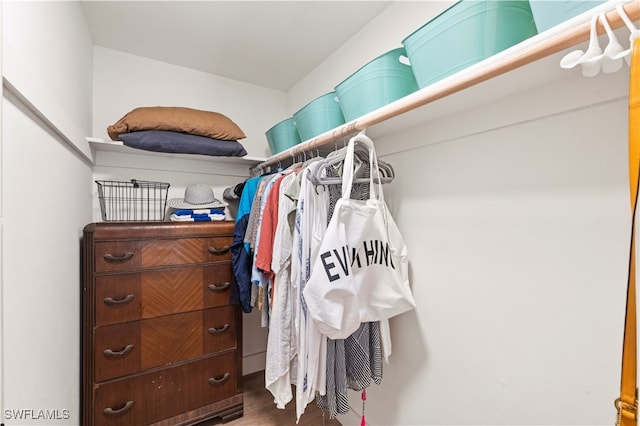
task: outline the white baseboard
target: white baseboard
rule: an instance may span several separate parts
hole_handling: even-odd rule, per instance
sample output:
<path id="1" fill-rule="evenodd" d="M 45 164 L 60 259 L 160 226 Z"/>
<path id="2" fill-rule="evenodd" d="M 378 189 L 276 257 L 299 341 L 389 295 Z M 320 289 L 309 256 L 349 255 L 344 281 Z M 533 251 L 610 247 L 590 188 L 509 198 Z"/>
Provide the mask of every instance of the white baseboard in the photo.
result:
<path id="1" fill-rule="evenodd" d="M 266 363 L 266 351 L 264 352 L 260 352 L 255 354 L 249 355 L 243 357 L 243 375 L 247 375 L 253 373 L 264 370 Z"/>

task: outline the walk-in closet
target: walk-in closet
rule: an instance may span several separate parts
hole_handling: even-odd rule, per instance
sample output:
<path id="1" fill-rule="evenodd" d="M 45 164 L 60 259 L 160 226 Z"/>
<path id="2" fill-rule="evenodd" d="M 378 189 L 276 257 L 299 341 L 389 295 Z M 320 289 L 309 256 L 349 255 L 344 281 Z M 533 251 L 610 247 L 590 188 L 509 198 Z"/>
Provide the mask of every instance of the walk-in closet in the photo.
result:
<path id="1" fill-rule="evenodd" d="M 299 136 L 302 110 L 325 95 L 338 104 L 343 83 L 375 58 L 399 52 L 412 80 L 420 61 L 406 53 L 417 31 L 461 5 L 492 3 L 487 0 L 379 1 L 0 1 L 2 100 L 0 111 L 0 413 L 1 425 L 119 425 L 264 424 L 391 425 L 563 425 L 614 424 L 618 408 L 627 413 L 626 403 L 613 403 L 620 395 L 632 221 L 629 205 L 631 45 L 640 32 L 640 1 L 513 1 L 514 7 L 568 6 L 580 8 L 543 26 L 541 18 L 510 28 L 517 41 L 447 70 L 450 56 L 493 38 L 502 40 L 505 10 L 477 36 L 465 40 L 462 25 L 446 29 L 447 42 L 421 65 L 439 71 L 415 79 L 402 95 L 351 114 L 311 135 Z M 232 134 L 202 135 L 223 142 L 199 153 L 136 148 L 114 129 L 139 107 L 176 107 L 221 114 Z M 383 240 L 369 236 L 360 255 L 347 242 L 319 253 L 325 237 L 313 224 L 312 243 L 299 237 L 300 214 L 295 177 L 318 221 L 330 225 L 337 199 L 381 199 L 406 252 L 396 254 Z M 318 270 L 329 284 L 372 265 L 406 275 L 405 306 L 352 317 L 357 293 L 340 296 L 304 287 Z M 265 263 L 256 282 L 250 265 L 237 266 L 238 251 L 255 264 L 250 230 L 268 220 L 248 216 L 252 201 L 275 175 L 292 203 L 274 214 L 273 237 L 282 243 Z M 103 184 L 130 181 L 167 184 L 153 187 L 178 211 L 161 209 L 159 218 L 114 219 L 105 212 Z M 300 341 L 300 313 L 308 309 L 323 343 L 305 343 L 305 359 L 317 356 L 333 364 L 329 380 L 313 369 L 314 383 L 297 376 L 308 364 L 273 375 L 273 357 L 283 357 L 284 341 Z M 296 143 L 274 147 L 269 130 L 296 118 Z M 276 309 L 284 282 L 303 305 L 289 317 Z M 204 184 L 207 212 L 181 213 L 196 189 Z M 356 167 L 350 192 L 345 196 L 346 170 Z M 319 312 L 317 306 L 329 301 L 345 311 Z M 364 364 L 349 355 L 362 341 Z M 322 399 L 312 392 L 321 381 L 330 389 Z M 275 234 L 278 221 L 288 222 L 290 235 Z M 316 255 L 293 260 L 300 246 Z M 355 99 L 377 99 L 376 88 Z M 150 382 L 158 399 L 148 404 Z M 247 215 L 239 238 L 239 219 Z M 338 365 L 346 355 L 346 373 Z"/>

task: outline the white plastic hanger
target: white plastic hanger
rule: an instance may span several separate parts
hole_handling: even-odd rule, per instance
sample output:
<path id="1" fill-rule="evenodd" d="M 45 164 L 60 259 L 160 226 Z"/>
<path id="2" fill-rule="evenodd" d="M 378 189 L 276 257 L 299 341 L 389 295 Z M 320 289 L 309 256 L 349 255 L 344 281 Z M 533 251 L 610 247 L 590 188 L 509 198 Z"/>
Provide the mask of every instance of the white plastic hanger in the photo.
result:
<path id="1" fill-rule="evenodd" d="M 612 1 L 615 5 L 615 9 L 631 33 L 629 37 L 631 45 L 627 50 L 621 45 L 612 29 L 605 12 L 595 15 L 591 18 L 590 35 L 590 39 L 588 47 L 586 51 L 578 49 L 572 51 L 567 54 L 561 59 L 560 64 L 561 68 L 568 69 L 573 68 L 578 65 L 581 66 L 583 76 L 590 77 L 594 77 L 601 71 L 604 73 L 611 73 L 616 72 L 622 68 L 624 64 L 623 58 L 628 64 L 630 61 L 631 46 L 634 39 L 640 36 L 640 31 L 633 23 L 625 12 L 623 4 L 628 2 L 628 0 L 621 1 Z M 608 37 L 608 43 L 604 50 L 600 47 L 597 31 L 597 23 L 598 19 L 601 21 Z"/>
<path id="2" fill-rule="evenodd" d="M 597 29 L 597 24 L 598 16 L 594 15 L 591 20 L 590 41 L 587 50 L 585 51 L 578 49 L 570 52 L 561 59 L 560 66 L 564 69 L 571 69 L 578 65 L 582 65 L 582 71 L 584 76 L 594 76 L 598 74 L 600 70 L 600 60 L 593 61 L 593 59 L 602 56 L 602 50 L 599 44 Z"/>
<path id="3" fill-rule="evenodd" d="M 600 18 L 609 39 L 609 42 L 605 48 L 600 60 L 603 73 L 613 73 L 618 71 L 622 68 L 624 64 L 622 55 L 620 56 L 624 49 L 617 39 L 604 13 L 601 13 Z"/>
<path id="4" fill-rule="evenodd" d="M 630 32 L 629 41 L 630 39 L 630 44 L 629 48 L 621 52 L 620 52 L 619 56 L 625 59 L 628 65 L 630 64 L 630 55 L 633 45 L 634 39 L 640 37 L 640 31 L 633 23 L 625 12 L 622 4 L 616 5 L 616 9 L 619 15 L 629 30 Z"/>

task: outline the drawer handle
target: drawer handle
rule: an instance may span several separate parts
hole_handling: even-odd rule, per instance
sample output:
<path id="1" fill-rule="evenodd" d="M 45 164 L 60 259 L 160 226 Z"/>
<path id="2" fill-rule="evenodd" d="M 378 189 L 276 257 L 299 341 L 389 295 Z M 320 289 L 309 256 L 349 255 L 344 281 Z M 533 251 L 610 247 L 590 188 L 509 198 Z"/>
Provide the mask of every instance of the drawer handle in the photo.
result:
<path id="1" fill-rule="evenodd" d="M 134 298 L 134 294 L 130 294 L 125 297 L 120 299 L 114 299 L 110 297 L 108 297 L 104 299 L 104 303 L 108 305 L 112 305 L 125 304 L 131 302 Z"/>
<path id="2" fill-rule="evenodd" d="M 127 401 L 122 408 L 116 409 L 110 408 L 110 407 L 103 410 L 106 415 L 112 416 L 124 413 L 132 407 L 134 403 L 134 401 Z"/>
<path id="3" fill-rule="evenodd" d="M 230 378 L 230 373 L 228 372 L 226 373 L 225 373 L 223 377 L 218 379 L 219 378 L 209 378 L 208 381 L 209 384 L 214 385 L 222 383 Z"/>
<path id="4" fill-rule="evenodd" d="M 230 328 L 230 324 L 225 324 L 222 328 L 218 329 L 214 327 L 208 328 L 208 332 L 211 334 L 218 334 L 222 333 L 226 331 Z"/>
<path id="5" fill-rule="evenodd" d="M 117 357 L 125 355 L 132 351 L 135 345 L 129 344 L 121 350 L 119 351 L 114 351 L 110 349 L 107 349 L 103 352 L 106 357 Z"/>
<path id="6" fill-rule="evenodd" d="M 221 248 L 211 247 L 207 248 L 209 252 L 213 254 L 223 254 L 229 251 L 231 246 L 227 245 Z"/>
<path id="7" fill-rule="evenodd" d="M 212 284 L 208 285 L 208 288 L 212 291 L 221 291 L 225 290 L 230 287 L 231 283 L 230 282 L 226 282 L 222 284 Z"/>
<path id="8" fill-rule="evenodd" d="M 134 256 L 134 253 L 130 252 L 125 254 L 119 255 L 106 254 L 104 255 L 104 259 L 108 261 L 126 261 L 130 259 Z"/>

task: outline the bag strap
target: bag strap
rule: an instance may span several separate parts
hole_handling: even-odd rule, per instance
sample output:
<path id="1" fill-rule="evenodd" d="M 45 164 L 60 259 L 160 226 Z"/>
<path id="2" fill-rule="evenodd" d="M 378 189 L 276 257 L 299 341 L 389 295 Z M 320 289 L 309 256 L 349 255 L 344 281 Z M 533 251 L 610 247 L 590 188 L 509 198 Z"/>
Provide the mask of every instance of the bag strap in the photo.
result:
<path id="1" fill-rule="evenodd" d="M 384 201 L 381 183 L 381 178 L 375 148 L 372 140 L 361 132 L 349 140 L 347 147 L 346 155 L 344 160 L 342 190 L 342 198 L 349 200 L 354 178 L 355 154 L 355 144 L 358 143 L 364 146 L 368 150 L 369 164 L 370 168 L 369 177 L 369 183 L 370 199 L 377 199 Z M 377 182 L 377 186 L 373 185 Z"/>
<path id="2" fill-rule="evenodd" d="M 638 201 L 638 193 L 640 173 L 640 38 L 636 38 L 633 42 L 630 77 L 629 104 L 629 170 L 632 223 L 628 275 L 628 282 L 622 359 L 620 397 L 616 399 L 615 404 L 617 411 L 617 425 L 626 426 L 633 426 L 637 425 L 638 402 L 637 397 L 637 382 L 636 307 L 636 287 L 635 220 Z"/>

